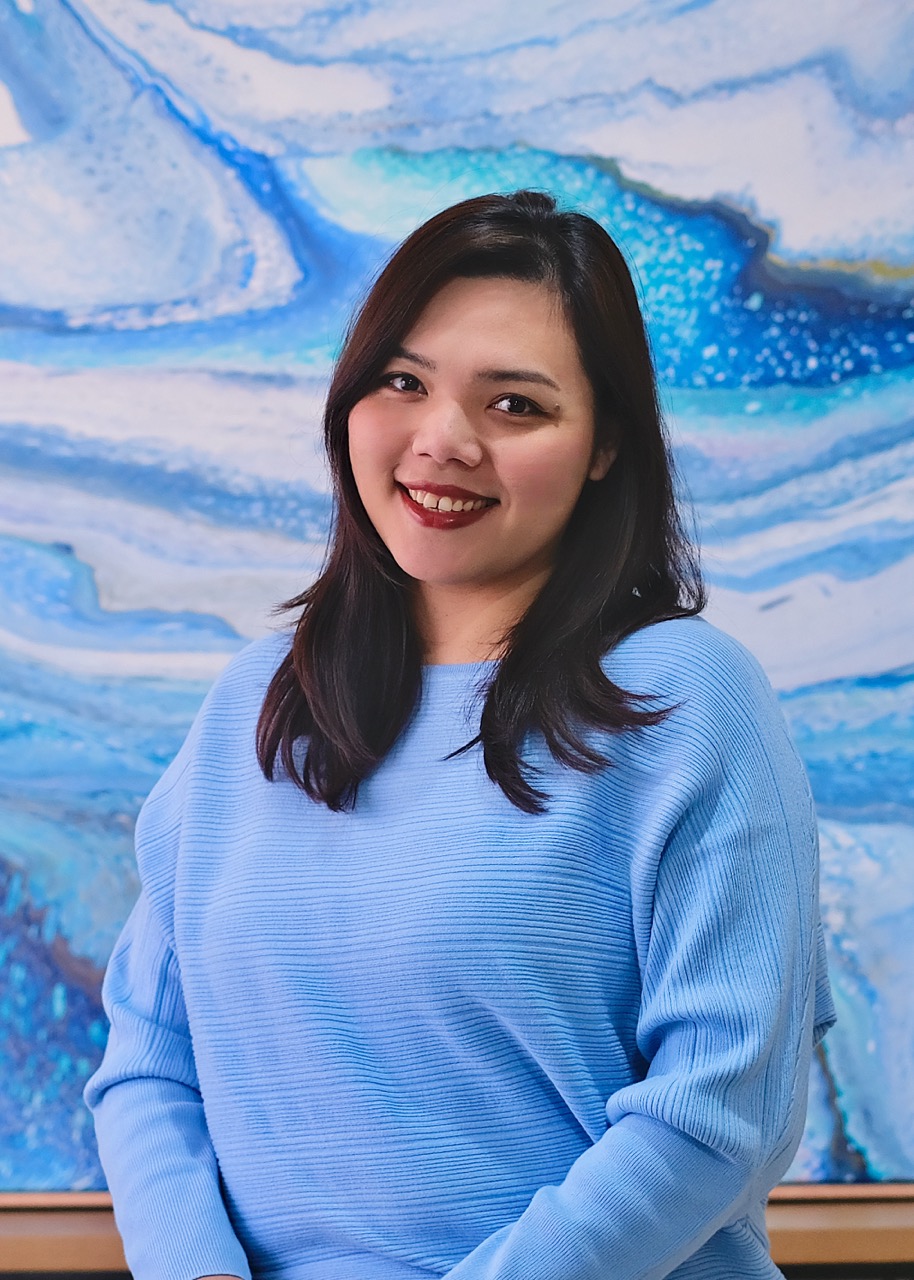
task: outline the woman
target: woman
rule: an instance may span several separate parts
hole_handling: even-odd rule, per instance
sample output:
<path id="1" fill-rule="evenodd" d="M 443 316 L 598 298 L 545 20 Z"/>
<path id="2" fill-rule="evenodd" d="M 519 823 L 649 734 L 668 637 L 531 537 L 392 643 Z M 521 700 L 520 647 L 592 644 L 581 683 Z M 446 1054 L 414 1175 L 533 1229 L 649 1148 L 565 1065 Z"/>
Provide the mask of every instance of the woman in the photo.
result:
<path id="1" fill-rule="evenodd" d="M 598 224 L 533 192 L 471 199 L 433 218 L 404 243 L 376 282 L 348 337 L 330 388 L 325 425 L 338 509 L 326 570 L 297 601 L 297 631 L 250 645 L 218 680 L 180 753 L 149 798 L 136 829 L 143 892 L 111 960 L 104 993 L 113 1029 L 104 1061 L 86 1091 L 135 1280 L 187 1280 L 210 1275 L 315 1280 L 620 1280 L 671 1275 L 716 1280 L 777 1276 L 764 1239 L 764 1203 L 800 1141 L 811 1050 L 832 1020 L 818 921 L 815 821 L 807 783 L 769 685 L 744 649 L 698 618 L 703 592 L 676 516 L 651 362 L 633 286 L 619 251 Z"/>

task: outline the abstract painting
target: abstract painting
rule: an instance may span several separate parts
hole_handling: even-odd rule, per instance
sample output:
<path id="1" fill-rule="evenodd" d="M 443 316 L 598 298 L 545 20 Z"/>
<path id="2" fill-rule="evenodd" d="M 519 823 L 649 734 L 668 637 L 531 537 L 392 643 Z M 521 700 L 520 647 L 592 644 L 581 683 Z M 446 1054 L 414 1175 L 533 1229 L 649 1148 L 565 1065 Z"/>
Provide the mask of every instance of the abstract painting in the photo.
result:
<path id="1" fill-rule="evenodd" d="M 622 243 L 640 287 L 680 471 L 700 528 L 711 598 L 708 616 L 756 652 L 779 693 L 811 778 L 821 822 L 823 908 L 839 1021 L 814 1064 L 806 1136 L 788 1177 L 798 1181 L 914 1179 L 914 443 L 914 13 L 906 0 L 802 6 L 782 0 L 534 0 L 523 7 L 471 0 L 454 12 L 433 0 L 0 0 L 0 1052 L 0 1188 L 19 1190 L 92 1189 L 105 1185 L 80 1094 L 106 1039 L 98 991 L 105 960 L 137 891 L 131 836 L 139 804 L 176 750 L 209 684 L 233 651 L 278 624 L 270 609 L 306 584 L 320 565 L 331 508 L 318 438 L 323 389 L 349 313 L 395 244 L 435 210 L 484 191 L 539 187 L 600 220 Z"/>

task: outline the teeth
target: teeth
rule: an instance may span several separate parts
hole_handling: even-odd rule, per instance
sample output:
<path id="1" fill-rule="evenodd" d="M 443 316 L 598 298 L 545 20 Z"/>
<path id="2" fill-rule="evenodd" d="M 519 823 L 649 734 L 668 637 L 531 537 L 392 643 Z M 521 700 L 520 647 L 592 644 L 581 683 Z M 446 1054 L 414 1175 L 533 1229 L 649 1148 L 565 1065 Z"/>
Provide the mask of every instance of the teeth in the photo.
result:
<path id="1" fill-rule="evenodd" d="M 421 489 L 409 489 L 407 491 L 414 502 L 429 510 L 458 513 L 462 511 L 473 511 L 481 509 L 489 504 L 486 499 L 469 500 L 453 499 L 447 496 L 439 497 Z"/>

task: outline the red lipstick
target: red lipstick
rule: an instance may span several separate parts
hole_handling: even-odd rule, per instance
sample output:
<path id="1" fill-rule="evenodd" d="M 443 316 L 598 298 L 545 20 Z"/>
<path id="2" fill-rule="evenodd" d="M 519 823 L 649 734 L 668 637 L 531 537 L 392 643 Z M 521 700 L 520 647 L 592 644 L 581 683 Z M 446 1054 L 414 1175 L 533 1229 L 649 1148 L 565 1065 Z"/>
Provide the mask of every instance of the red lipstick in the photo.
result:
<path id="1" fill-rule="evenodd" d="M 482 495 L 451 485 L 434 484 L 429 482 L 417 484 L 397 482 L 401 497 L 409 513 L 424 527 L 443 530 L 462 528 L 474 523 L 483 517 L 497 502 Z M 452 502 L 467 503 L 486 502 L 484 506 L 472 510 L 448 511 L 426 507 L 411 496 L 409 490 L 431 494 L 439 499 L 446 498 Z"/>

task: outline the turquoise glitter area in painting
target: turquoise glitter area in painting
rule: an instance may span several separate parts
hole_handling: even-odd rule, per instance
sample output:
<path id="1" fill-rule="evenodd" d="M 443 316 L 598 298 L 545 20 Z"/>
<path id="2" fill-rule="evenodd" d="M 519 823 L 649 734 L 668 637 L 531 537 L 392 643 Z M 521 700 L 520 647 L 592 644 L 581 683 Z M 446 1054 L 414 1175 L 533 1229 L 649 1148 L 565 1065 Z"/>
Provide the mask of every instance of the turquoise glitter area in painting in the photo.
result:
<path id="1" fill-rule="evenodd" d="M 719 206 L 689 207 L 637 189 L 622 180 L 614 166 L 524 150 L 499 153 L 452 150 L 420 156 L 402 152 L 379 151 L 359 153 L 346 160 L 304 160 L 296 167 L 341 216 L 351 216 L 358 227 L 371 215 L 383 224 L 385 207 L 426 209 L 433 213 L 445 191 L 448 203 L 489 190 L 505 191 L 523 187 L 560 191 L 564 202 L 597 218 L 622 245 L 639 279 L 660 379 L 669 387 L 762 387 L 786 381 L 792 386 L 815 387 L 914 364 L 914 308 L 909 297 L 881 301 L 878 295 L 851 287 L 837 275 L 828 284 L 776 275 L 766 263 L 767 236 L 757 227 Z"/>
<path id="2" fill-rule="evenodd" d="M 533 185 L 596 217 L 616 235 L 636 270 L 684 490 L 693 498 L 711 589 L 710 617 L 754 649 L 777 687 L 811 778 L 821 818 L 823 907 L 840 1016 L 814 1067 L 806 1137 L 789 1176 L 806 1180 L 914 1179 L 914 1014 L 909 993 L 914 913 L 912 561 L 914 532 L 914 197 L 910 183 L 911 29 L 900 6 L 864 7 L 837 32 L 822 14 L 799 26 L 781 15 L 752 27 L 743 5 L 642 6 L 637 15 L 611 15 L 602 3 L 528 14 L 522 33 L 506 7 L 459 25 L 419 0 L 314 9 L 295 0 L 250 4 L 17 0 L 0 11 L 0 945 L 9 983 L 0 1001 L 0 1072 L 13 1083 L 0 1104 L 0 1186 L 12 1189 L 90 1188 L 103 1184 L 79 1090 L 102 1050 L 99 974 L 136 891 L 130 833 L 140 802 L 176 750 L 211 679 L 244 640 L 281 624 L 269 610 L 303 588 L 320 566 L 331 507 L 318 443 L 325 382 L 350 311 L 395 244 L 433 211 L 478 193 Z"/>

